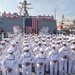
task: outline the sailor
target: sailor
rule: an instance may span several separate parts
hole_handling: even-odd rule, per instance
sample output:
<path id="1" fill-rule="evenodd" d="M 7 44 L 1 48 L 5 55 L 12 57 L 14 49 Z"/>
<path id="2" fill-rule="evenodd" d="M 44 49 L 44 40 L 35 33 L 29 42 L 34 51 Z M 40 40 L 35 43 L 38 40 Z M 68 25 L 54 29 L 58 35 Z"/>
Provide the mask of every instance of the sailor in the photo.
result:
<path id="1" fill-rule="evenodd" d="M 6 47 L 9 43 L 9 38 L 4 38 L 5 43 Z"/>
<path id="2" fill-rule="evenodd" d="M 1 34 L 1 40 L 5 39 L 4 38 L 4 30 Z"/>
<path id="3" fill-rule="evenodd" d="M 48 47 L 46 42 L 43 42 L 43 47 L 46 57 L 47 58 L 48 58 L 48 54 L 50 51 L 49 45 Z M 49 64 L 48 61 L 45 65 L 46 68 L 45 69 L 47 72 L 49 69 Z"/>
<path id="4" fill-rule="evenodd" d="M 44 53 L 44 49 L 42 48 L 40 48 L 40 53 L 36 56 L 35 61 L 35 70 L 37 74 L 37 75 L 41 75 L 39 74 L 44 75 L 44 70 L 45 64 L 47 61 L 46 57 Z"/>
<path id="5" fill-rule="evenodd" d="M 22 75 L 32 75 L 32 62 L 33 64 L 35 60 L 33 55 L 31 54 L 30 49 L 29 47 L 26 47 L 23 49 L 25 53 L 21 55 L 20 60 L 20 64 L 22 65 L 23 71 Z"/>
<path id="6" fill-rule="evenodd" d="M 1 41 L 1 45 L 3 54 L 5 54 L 6 50 L 5 52 L 6 46 L 5 45 L 5 41 Z"/>
<path id="7" fill-rule="evenodd" d="M 2 75 L 3 71 L 2 73 L 2 67 L 3 63 L 1 62 L 3 62 L 3 58 L 2 55 L 3 57 L 2 48 L 0 45 L 0 74 Z"/>
<path id="8" fill-rule="evenodd" d="M 68 74 L 72 75 L 70 74 L 75 74 L 75 46 L 73 44 L 71 47 L 71 52 L 70 56 L 69 61 Z"/>
<path id="9" fill-rule="evenodd" d="M 19 41 L 16 41 L 16 48 L 17 46 L 16 50 L 17 49 L 15 53 L 18 59 L 20 58 L 21 53 L 21 49 L 19 43 Z"/>
<path id="10" fill-rule="evenodd" d="M 62 46 L 59 51 L 60 56 L 59 63 L 59 75 L 67 75 L 67 71 L 68 67 L 67 64 L 68 66 L 68 62 L 70 51 L 69 47 L 67 47 L 66 42 L 62 42 Z"/>
<path id="11" fill-rule="evenodd" d="M 58 41 L 56 43 L 56 48 L 59 52 L 59 50 L 62 46 L 61 47 L 61 43 L 62 42 Z"/>
<path id="12" fill-rule="evenodd" d="M 14 51 L 14 48 L 13 50 L 12 48 L 8 50 L 9 55 L 5 57 L 3 64 L 3 65 L 6 70 L 6 74 L 4 75 L 17 75 L 17 71 L 18 61 L 14 54 L 13 55 Z"/>
<path id="13" fill-rule="evenodd" d="M 75 40 L 72 40 L 71 44 L 75 46 Z"/>
<path id="14" fill-rule="evenodd" d="M 34 48 L 33 53 L 35 56 L 39 54 L 40 50 L 41 47 L 42 49 L 42 43 L 40 42 L 38 42 L 38 46 Z"/>
<path id="15" fill-rule="evenodd" d="M 69 48 L 72 44 L 71 39 L 68 39 L 67 41 L 67 45 Z"/>
<path id="16" fill-rule="evenodd" d="M 49 55 L 50 68 L 50 74 L 53 75 L 59 75 L 57 74 L 58 70 L 58 66 L 59 58 L 59 53 L 57 49 L 56 51 L 56 47 L 54 43 L 52 46 L 52 50 Z"/>

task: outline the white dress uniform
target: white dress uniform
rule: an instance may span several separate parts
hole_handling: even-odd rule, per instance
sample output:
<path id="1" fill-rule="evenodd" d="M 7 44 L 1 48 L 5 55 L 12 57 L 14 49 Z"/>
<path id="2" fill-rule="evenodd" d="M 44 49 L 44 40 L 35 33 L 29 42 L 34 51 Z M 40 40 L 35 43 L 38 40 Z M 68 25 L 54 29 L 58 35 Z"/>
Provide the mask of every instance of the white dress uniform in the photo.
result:
<path id="1" fill-rule="evenodd" d="M 34 63 L 35 59 L 34 61 L 34 56 L 32 55 L 30 51 L 29 52 L 25 52 L 25 53 L 21 55 L 20 60 L 20 64 L 22 64 L 22 67 L 23 71 L 22 75 L 32 75 L 32 63 Z M 25 46 L 24 51 L 26 51 L 30 50 L 27 46 L 26 48 Z"/>
<path id="2" fill-rule="evenodd" d="M 59 54 L 58 50 L 54 49 L 51 50 L 53 51 L 51 51 L 49 56 L 50 66 L 50 75 L 59 75 L 57 74 L 58 70 L 58 66 L 59 58 Z M 55 47 L 55 45 L 52 45 L 52 47 Z"/>
<path id="3" fill-rule="evenodd" d="M 62 46 L 64 47 L 60 48 L 59 52 L 60 54 L 59 67 L 59 75 L 67 75 L 67 68 L 68 70 L 67 66 L 68 64 L 67 63 L 70 56 L 70 49 L 66 46 Z M 63 44 L 66 44 L 64 41 Z"/>
<path id="4" fill-rule="evenodd" d="M 40 50 L 42 47 L 41 43 L 39 42 L 37 42 L 41 45 L 38 45 L 38 46 L 34 48 L 33 52 L 34 56 L 35 56 L 39 54 Z"/>
<path id="5" fill-rule="evenodd" d="M 51 46 L 47 46 L 45 50 L 46 59 L 47 58 L 49 57 L 49 53 L 52 51 Z M 46 64 L 45 70 L 48 71 L 49 69 L 49 60 Z"/>
<path id="6" fill-rule="evenodd" d="M 6 50 L 5 41 L 1 41 L 1 45 L 3 54 L 5 54 L 5 48 Z"/>
<path id="7" fill-rule="evenodd" d="M 1 36 L 1 40 L 4 40 L 4 33 L 2 33 Z"/>
<path id="8" fill-rule="evenodd" d="M 9 54 L 4 60 L 3 65 L 6 70 L 6 74 L 4 75 L 17 75 L 17 70 L 18 62 L 16 57 L 14 56 L 16 55 L 10 54 L 15 51 L 12 49 L 9 50 Z"/>
<path id="9" fill-rule="evenodd" d="M 37 74 L 37 75 L 41 75 L 39 74 L 44 75 L 44 70 L 45 64 L 47 61 L 46 57 L 44 53 L 42 54 L 40 53 L 36 56 L 35 61 L 35 70 Z M 44 52 L 43 47 L 42 49 L 41 47 L 40 52 Z"/>
<path id="10" fill-rule="evenodd" d="M 0 74 L 3 74 L 2 66 L 3 64 L 3 58 L 2 47 L 0 45 Z"/>
<path id="11" fill-rule="evenodd" d="M 72 45 L 71 48 L 71 52 L 70 56 L 69 61 L 68 73 L 70 74 L 74 73 L 72 74 L 75 74 L 75 45 Z"/>
<path id="12" fill-rule="evenodd" d="M 59 52 L 59 50 L 62 46 L 61 47 L 60 41 L 57 41 L 56 48 L 58 50 Z"/>

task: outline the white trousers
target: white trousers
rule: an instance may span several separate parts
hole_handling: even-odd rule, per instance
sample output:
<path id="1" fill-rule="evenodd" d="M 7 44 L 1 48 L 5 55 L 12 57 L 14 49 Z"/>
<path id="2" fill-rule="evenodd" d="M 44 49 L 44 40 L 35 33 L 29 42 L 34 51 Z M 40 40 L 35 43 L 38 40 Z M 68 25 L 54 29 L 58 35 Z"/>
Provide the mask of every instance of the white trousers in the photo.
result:
<path id="1" fill-rule="evenodd" d="M 25 66 L 23 66 L 23 71 L 22 75 L 32 75 L 32 69 L 31 65 L 27 67 Z"/>
<path id="2" fill-rule="evenodd" d="M 17 74 L 16 70 L 12 70 L 12 72 L 8 72 L 7 70 L 6 75 L 17 75 Z"/>
<path id="3" fill-rule="evenodd" d="M 36 64 L 36 71 L 37 75 L 44 75 L 44 65 L 42 66 L 37 66 Z"/>
<path id="4" fill-rule="evenodd" d="M 47 61 L 45 70 L 48 71 L 49 69 L 49 61 L 48 63 Z"/>
<path id="5" fill-rule="evenodd" d="M 67 75 L 67 67 L 68 63 L 67 65 L 67 59 L 60 59 L 59 62 L 59 75 Z"/>
<path id="6" fill-rule="evenodd" d="M 57 75 L 58 63 L 59 62 L 56 63 L 50 62 L 50 75 Z"/>
<path id="7" fill-rule="evenodd" d="M 71 73 L 75 74 L 75 62 L 73 60 L 69 60 L 69 66 L 68 73 L 71 74 L 73 74 Z"/>
<path id="8" fill-rule="evenodd" d="M 69 60 L 68 71 L 69 74 L 72 74 L 72 67 L 73 61 L 71 60 Z"/>

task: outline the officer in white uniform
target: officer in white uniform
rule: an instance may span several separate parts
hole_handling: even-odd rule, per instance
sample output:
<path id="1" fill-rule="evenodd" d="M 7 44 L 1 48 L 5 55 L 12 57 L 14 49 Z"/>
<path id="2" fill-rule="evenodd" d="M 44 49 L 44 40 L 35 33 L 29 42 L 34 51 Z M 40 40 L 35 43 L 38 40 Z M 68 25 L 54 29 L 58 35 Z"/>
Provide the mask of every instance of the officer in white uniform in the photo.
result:
<path id="1" fill-rule="evenodd" d="M 44 49 L 42 48 L 40 48 L 40 53 L 36 56 L 35 61 L 35 68 L 37 75 L 41 75 L 39 74 L 44 75 L 44 70 L 45 64 L 47 61 L 46 57 L 44 53 Z"/>
<path id="2" fill-rule="evenodd" d="M 8 50 L 9 54 L 9 55 L 5 57 L 3 64 L 3 65 L 6 70 L 6 74 L 4 75 L 17 75 L 17 71 L 18 61 L 14 54 L 13 55 L 14 51 L 14 48 L 13 50 L 12 48 Z"/>
<path id="3" fill-rule="evenodd" d="M 67 63 L 70 56 L 70 50 L 68 46 L 67 48 L 66 42 L 62 42 L 62 46 L 59 51 L 60 56 L 59 65 L 59 75 L 67 75 L 67 74 L 68 65 L 67 67 L 68 63 Z"/>
<path id="4" fill-rule="evenodd" d="M 31 54 L 30 49 L 29 47 L 26 47 L 23 49 L 25 53 L 21 55 L 20 60 L 20 64 L 22 65 L 23 71 L 22 75 L 32 75 L 32 62 L 33 64 L 35 60 L 33 55 Z"/>
<path id="5" fill-rule="evenodd" d="M 52 46 L 52 51 L 51 51 L 49 56 L 50 68 L 50 75 L 59 75 L 57 74 L 58 70 L 58 66 L 59 58 L 59 53 L 57 49 L 56 51 L 56 48 L 54 44 Z"/>

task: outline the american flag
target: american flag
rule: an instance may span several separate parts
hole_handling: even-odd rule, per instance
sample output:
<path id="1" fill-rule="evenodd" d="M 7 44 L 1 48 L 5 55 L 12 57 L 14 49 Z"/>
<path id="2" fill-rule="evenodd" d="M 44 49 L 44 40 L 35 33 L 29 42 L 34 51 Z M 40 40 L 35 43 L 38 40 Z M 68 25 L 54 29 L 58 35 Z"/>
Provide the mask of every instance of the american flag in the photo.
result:
<path id="1" fill-rule="evenodd" d="M 36 18 L 26 18 L 25 23 L 25 32 L 29 34 L 30 33 L 35 32 L 37 35 L 38 30 L 37 32 L 38 28 L 38 19 Z"/>

